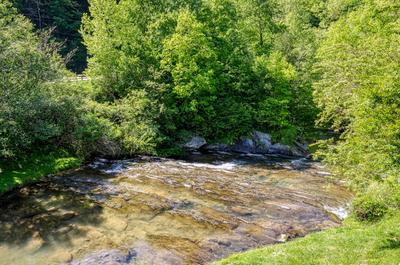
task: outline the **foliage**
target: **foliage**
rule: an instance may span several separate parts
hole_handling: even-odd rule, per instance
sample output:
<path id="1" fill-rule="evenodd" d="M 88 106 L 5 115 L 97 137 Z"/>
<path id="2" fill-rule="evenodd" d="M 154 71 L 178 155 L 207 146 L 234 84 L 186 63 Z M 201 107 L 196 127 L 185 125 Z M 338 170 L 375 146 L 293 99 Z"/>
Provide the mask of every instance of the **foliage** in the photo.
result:
<path id="1" fill-rule="evenodd" d="M 65 149 L 84 157 L 99 153 L 98 147 L 106 143 L 124 146 L 124 150 L 118 153 L 132 153 L 144 151 L 141 145 L 155 146 L 156 141 L 152 138 L 155 134 L 153 129 L 146 125 L 150 116 L 136 116 L 147 108 L 149 103 L 145 101 L 145 94 L 135 93 L 121 101 L 119 105 L 113 108 L 109 117 L 98 117 L 90 107 L 94 105 L 91 99 L 92 90 L 80 84 L 62 81 L 62 76 L 67 74 L 60 58 L 57 54 L 58 46 L 47 42 L 47 34 L 40 37 L 32 33 L 32 24 L 16 13 L 9 3 L 4 2 L 0 7 L 1 14 L 0 19 L 1 28 L 0 57 L 1 77 L 0 94 L 0 157 L 10 159 L 20 157 L 32 150 L 36 150 L 44 146 Z"/>
<path id="2" fill-rule="evenodd" d="M 179 141 L 184 135 L 193 134 L 201 135 L 210 141 L 234 142 L 240 137 L 250 133 L 254 128 L 275 133 L 277 140 L 284 140 L 289 143 L 295 139 L 301 126 L 305 126 L 310 117 L 305 106 L 309 103 L 299 104 L 300 98 L 311 98 L 311 86 L 298 89 L 297 84 L 300 80 L 293 65 L 286 59 L 286 53 L 274 51 L 273 36 L 280 33 L 274 21 L 273 5 L 266 5 L 259 1 L 208 0 L 204 1 L 166 1 L 145 3 L 141 1 L 91 1 L 90 16 L 85 16 L 82 33 L 90 55 L 88 73 L 94 80 L 96 99 L 107 104 L 113 104 L 128 96 L 132 91 L 145 90 L 153 101 L 157 102 L 159 116 L 154 116 L 153 124 L 159 126 L 160 137 L 164 139 L 162 144 Z M 255 15 L 248 16 L 255 11 Z"/>
<path id="3" fill-rule="evenodd" d="M 66 59 L 68 68 L 75 72 L 80 73 L 86 68 L 86 49 L 82 42 L 82 38 L 79 33 L 81 22 L 82 13 L 87 12 L 88 4 L 87 0 L 34 0 L 30 1 L 22 0 L 11 0 L 19 11 L 30 19 L 35 26 L 36 29 L 42 30 L 50 28 L 55 28 L 51 35 L 54 39 L 63 44 L 60 52 Z"/>
<path id="4" fill-rule="evenodd" d="M 399 110 L 400 88 L 398 74 L 400 70 L 400 54 L 398 48 L 400 41 L 400 36 L 398 32 L 399 19 L 397 14 L 400 8 L 399 4 L 376 0 L 377 1 L 367 1 L 365 5 L 355 10 L 337 21 L 330 29 L 318 52 L 318 63 L 316 67 L 319 78 L 315 85 L 315 99 L 321 110 L 320 123 L 330 123 L 333 128 L 342 132 L 342 140 L 336 145 L 332 145 L 328 147 L 326 159 L 339 174 L 353 180 L 358 185 L 366 185 L 367 180 L 382 180 L 391 176 L 396 176 L 400 172 L 399 155 L 400 127 Z"/>
<path id="5" fill-rule="evenodd" d="M 314 95 L 316 103 L 321 110 L 319 122 L 323 124 L 328 124 L 335 130 L 341 134 L 339 141 L 328 141 L 322 144 L 323 148 L 320 151 L 325 160 L 337 174 L 348 179 L 359 194 L 353 203 L 353 213 L 359 220 L 370 221 L 381 219 L 386 212 L 399 209 L 398 201 L 400 185 L 398 178 L 400 171 L 400 162 L 399 158 L 400 148 L 400 81 L 399 77 L 400 67 L 400 37 L 399 30 L 400 20 L 398 14 L 400 10 L 400 5 L 394 2 L 381 0 L 369 0 L 355 5 L 350 1 L 346 1 L 342 7 L 345 12 L 331 24 L 317 53 L 317 63 L 315 67 L 317 78 L 314 86 L 315 90 Z"/>
<path id="6" fill-rule="evenodd" d="M 290 243 L 288 247 L 276 246 L 228 259 L 222 264 L 254 264 L 274 261 L 281 264 L 318 263 L 326 264 L 393 263 L 398 255 L 399 232 L 396 223 L 400 206 L 400 186 L 398 177 L 400 173 L 400 3 L 387 0 L 151 0 L 93 0 L 81 26 L 80 16 L 88 9 L 86 0 L 23 1 L 14 0 L 13 4 L 33 22 L 18 14 L 7 0 L 0 2 L 0 153 L 2 173 L 0 180 L 0 192 L 40 176 L 78 165 L 81 159 L 96 155 L 111 156 L 129 156 L 140 153 L 180 156 L 182 150 L 175 144 L 191 135 L 202 135 L 209 142 L 231 143 L 255 129 L 271 133 L 274 140 L 290 144 L 311 129 L 318 113 L 318 126 L 332 129 L 339 137 L 321 141 L 319 154 L 335 173 L 348 179 L 358 193 L 352 207 L 353 217 L 361 221 L 382 221 L 376 224 L 350 224 L 345 228 L 326 232 Z M 65 67 L 80 73 L 86 66 L 86 47 L 89 55 L 87 72 L 92 82 L 74 84 L 62 78 L 70 76 Z M 40 154 L 37 150 L 67 150 L 67 153 Z"/>
<path id="7" fill-rule="evenodd" d="M 260 101 L 256 115 L 258 126 L 267 128 L 273 132 L 279 132 L 284 135 L 293 130 L 292 116 L 290 111 L 290 107 L 293 103 L 294 97 L 293 99 L 292 81 L 296 79 L 297 73 L 293 66 L 287 62 L 280 52 L 275 52 L 268 56 L 260 56 L 256 58 L 254 67 L 259 82 L 260 90 L 260 98 L 262 95 L 266 96 L 264 100 Z M 287 137 L 279 137 L 283 139 Z"/>
<path id="8" fill-rule="evenodd" d="M 63 119 L 64 110 L 59 110 L 64 106 L 59 106 L 60 101 L 53 95 L 57 92 L 49 90 L 49 82 L 59 77 L 62 71 L 60 58 L 56 55 L 53 47 L 44 42 L 32 33 L 32 25 L 25 19 L 17 14 L 6 1 L 0 5 L 0 39 L 0 66 L 2 70 L 0 74 L 1 83 L 0 88 L 0 156 L 12 156 L 23 149 L 28 148 L 40 141 L 45 141 L 61 134 L 58 119 Z"/>
<path id="9" fill-rule="evenodd" d="M 378 198 L 372 198 L 368 195 L 363 195 L 365 196 L 360 196 L 355 199 L 352 203 L 352 211 L 358 220 L 363 221 L 376 221 L 381 219 L 386 213 L 388 209 L 387 208 L 382 200 L 378 200 Z"/>
<path id="10" fill-rule="evenodd" d="M 395 178 L 385 180 L 384 182 L 374 182 L 369 185 L 365 192 L 360 194 L 356 197 L 352 203 L 352 213 L 354 214 L 355 218 L 361 221 L 375 221 L 379 220 L 389 211 L 396 211 L 400 209 L 400 186 Z"/>
<path id="11" fill-rule="evenodd" d="M 206 34 L 206 30 L 203 24 L 197 21 L 193 14 L 187 10 L 183 10 L 178 14 L 176 30 L 174 34 L 165 40 L 164 48 L 161 57 L 161 68 L 171 76 L 172 84 L 169 85 L 171 91 L 165 96 L 168 103 L 168 112 L 179 113 L 177 116 L 167 113 L 166 115 L 174 118 L 174 123 L 178 125 L 184 124 L 186 130 L 193 131 L 202 135 L 211 135 L 212 132 L 209 126 L 215 118 L 216 114 L 214 107 L 216 99 L 217 81 L 215 76 L 219 66 L 217 60 L 217 55 L 214 50 L 212 43 Z"/>

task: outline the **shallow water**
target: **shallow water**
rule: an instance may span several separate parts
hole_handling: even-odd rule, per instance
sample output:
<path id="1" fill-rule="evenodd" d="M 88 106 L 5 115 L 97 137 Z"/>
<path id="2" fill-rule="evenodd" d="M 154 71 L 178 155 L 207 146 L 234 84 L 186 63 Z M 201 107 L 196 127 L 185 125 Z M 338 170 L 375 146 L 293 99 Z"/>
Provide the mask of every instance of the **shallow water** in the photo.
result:
<path id="1" fill-rule="evenodd" d="M 41 182 L 12 192 L 0 198 L 0 265 L 93 264 L 205 264 L 233 253 L 269 244 L 277 243 L 315 231 L 339 225 L 340 219 L 346 216 L 346 205 L 352 197 L 350 193 L 330 176 L 319 163 L 303 160 L 284 160 L 271 158 L 221 154 L 217 155 L 193 155 L 186 160 L 159 159 L 143 157 L 132 160 L 120 161 L 97 160 L 86 168 L 49 178 Z"/>

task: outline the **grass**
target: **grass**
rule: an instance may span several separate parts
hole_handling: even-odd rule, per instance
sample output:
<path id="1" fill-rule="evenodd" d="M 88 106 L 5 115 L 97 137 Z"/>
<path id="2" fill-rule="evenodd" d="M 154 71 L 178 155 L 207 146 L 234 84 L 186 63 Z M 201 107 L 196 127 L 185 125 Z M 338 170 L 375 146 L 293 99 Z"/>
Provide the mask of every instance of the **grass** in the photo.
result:
<path id="1" fill-rule="evenodd" d="M 283 244 L 274 245 L 259 249 L 253 250 L 240 254 L 236 254 L 212 265 L 262 265 L 266 264 L 277 265 L 327 265 L 331 264 L 338 265 L 350 265 L 354 264 L 361 265 L 400 265 L 400 212 L 396 212 L 377 223 L 363 224 L 357 222 L 350 218 L 345 222 L 344 226 L 308 235 L 308 236 Z"/>
<path id="2" fill-rule="evenodd" d="M 61 151 L 57 152 L 38 152 L 25 157 L 16 161 L 0 161 L 0 194 L 8 191 L 16 187 L 39 180 L 46 175 L 53 174 L 69 169 L 79 167 L 83 161 L 78 158 L 70 156 L 67 152 Z"/>

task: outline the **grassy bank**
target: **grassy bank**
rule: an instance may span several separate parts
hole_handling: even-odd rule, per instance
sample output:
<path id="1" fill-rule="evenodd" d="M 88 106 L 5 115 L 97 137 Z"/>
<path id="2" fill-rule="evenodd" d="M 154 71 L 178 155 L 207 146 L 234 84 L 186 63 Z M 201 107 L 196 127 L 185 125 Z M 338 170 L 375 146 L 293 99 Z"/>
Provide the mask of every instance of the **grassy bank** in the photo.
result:
<path id="1" fill-rule="evenodd" d="M 249 264 L 254 265 L 263 264 L 275 264 L 294 265 L 305 264 L 310 265 L 319 264 L 324 265 L 328 264 L 343 265 L 357 264 L 370 265 L 374 264 L 379 265 L 383 264 L 388 265 L 400 265 L 400 211 L 387 217 L 378 223 L 362 224 L 357 222 L 350 218 L 345 223 L 343 227 L 312 234 L 285 244 L 274 245 L 240 254 L 236 254 L 212 265 L 234 265 Z"/>
<path id="2" fill-rule="evenodd" d="M 10 190 L 15 187 L 39 180 L 41 178 L 47 175 L 57 173 L 61 171 L 81 166 L 82 161 L 81 159 L 74 157 L 65 152 L 60 151 L 58 152 L 47 152 L 35 153 L 15 161 L 0 161 L 0 194 Z"/>

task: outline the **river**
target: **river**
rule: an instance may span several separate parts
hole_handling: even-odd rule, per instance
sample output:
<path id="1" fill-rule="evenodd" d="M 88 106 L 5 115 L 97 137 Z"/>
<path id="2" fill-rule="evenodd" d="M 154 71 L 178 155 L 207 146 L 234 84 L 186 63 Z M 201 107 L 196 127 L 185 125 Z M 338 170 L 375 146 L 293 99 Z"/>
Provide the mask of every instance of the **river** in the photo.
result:
<path id="1" fill-rule="evenodd" d="M 194 154 L 182 160 L 141 157 L 132 160 L 114 161 L 98 159 L 85 167 L 56 176 L 50 176 L 40 182 L 13 191 L 0 197 L 0 265 L 44 265 L 67 264 L 76 265 L 153 264 L 157 265 L 204 264 L 225 257 L 230 254 L 270 244 L 280 243 L 311 232 L 338 226 L 346 214 L 346 206 L 353 195 L 319 163 L 303 159 L 296 160 L 267 157 L 225 154 Z"/>

